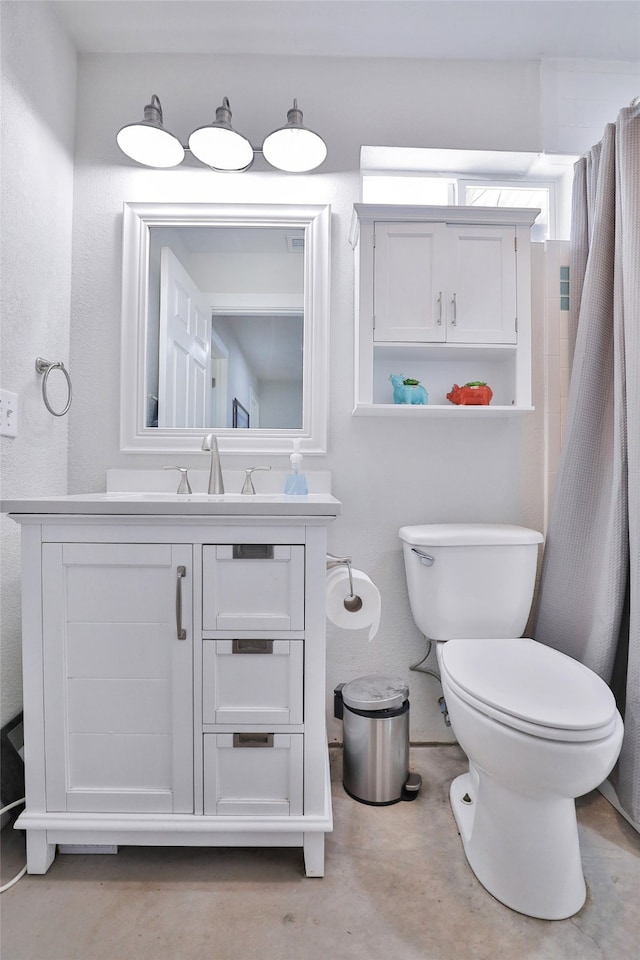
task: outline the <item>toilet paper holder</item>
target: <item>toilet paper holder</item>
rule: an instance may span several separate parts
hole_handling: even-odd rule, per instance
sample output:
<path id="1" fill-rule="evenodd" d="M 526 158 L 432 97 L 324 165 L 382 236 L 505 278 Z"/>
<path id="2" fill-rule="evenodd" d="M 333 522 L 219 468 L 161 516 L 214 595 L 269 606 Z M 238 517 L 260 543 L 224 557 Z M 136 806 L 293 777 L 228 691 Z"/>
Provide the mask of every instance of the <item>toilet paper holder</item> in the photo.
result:
<path id="1" fill-rule="evenodd" d="M 349 595 L 345 597 L 344 602 L 345 609 L 351 612 L 356 612 L 362 608 L 362 599 L 354 593 L 352 571 L 352 557 L 337 557 L 327 553 L 326 560 L 326 568 L 328 570 L 340 565 L 346 565 L 349 579 Z"/>

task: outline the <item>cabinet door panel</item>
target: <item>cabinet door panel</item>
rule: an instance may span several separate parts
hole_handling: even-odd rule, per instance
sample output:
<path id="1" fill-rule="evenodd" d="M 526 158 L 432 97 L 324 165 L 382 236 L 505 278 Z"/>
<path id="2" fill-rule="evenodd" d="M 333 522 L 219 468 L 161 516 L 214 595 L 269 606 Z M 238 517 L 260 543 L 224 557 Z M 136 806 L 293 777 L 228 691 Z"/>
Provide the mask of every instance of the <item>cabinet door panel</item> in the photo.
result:
<path id="1" fill-rule="evenodd" d="M 445 266 L 445 225 L 436 223 L 377 223 L 375 235 L 374 304 L 375 327 L 374 340 L 378 342 L 393 341 L 437 341 L 446 339 L 443 309 Z"/>
<path id="2" fill-rule="evenodd" d="M 169 680 L 153 680 L 110 678 L 106 679 L 86 678 L 70 678 L 68 682 L 68 729 L 71 734 L 90 734 L 104 732 L 111 734 L 138 734 L 169 735 L 171 731 L 171 688 Z"/>
<path id="3" fill-rule="evenodd" d="M 69 677 L 136 678 L 161 679 L 171 675 L 171 645 L 158 643 L 158 630 L 155 623 L 78 623 L 68 622 L 67 627 L 67 664 Z"/>
<path id="4" fill-rule="evenodd" d="M 93 544 L 43 544 L 43 611 L 47 801 L 48 810 L 123 812 L 193 812 L 192 621 L 192 547 L 183 545 Z M 182 624 L 187 629 L 187 640 L 177 639 L 176 596 L 178 582 L 183 593 Z M 178 566 L 185 566 L 186 576 L 178 580 Z"/>
<path id="5" fill-rule="evenodd" d="M 513 227 L 485 226 L 447 226 L 449 245 L 449 272 L 446 309 L 448 341 L 466 343 L 516 343 L 516 272 L 515 231 Z"/>
<path id="6" fill-rule="evenodd" d="M 90 791 L 151 791 L 168 792 L 171 787 L 170 736 L 127 735 L 123 734 L 70 735 L 69 740 L 70 751 L 69 772 L 69 784 L 71 792 Z"/>

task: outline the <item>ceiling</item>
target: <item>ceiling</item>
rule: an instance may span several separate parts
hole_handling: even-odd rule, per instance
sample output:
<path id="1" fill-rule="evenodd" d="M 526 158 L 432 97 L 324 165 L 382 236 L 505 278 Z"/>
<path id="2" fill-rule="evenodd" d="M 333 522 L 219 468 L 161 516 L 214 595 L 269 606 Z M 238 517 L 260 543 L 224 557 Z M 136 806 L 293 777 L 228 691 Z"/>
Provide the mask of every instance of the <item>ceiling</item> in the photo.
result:
<path id="1" fill-rule="evenodd" d="M 411 57 L 443 59 L 517 60 L 565 57 L 624 61 L 640 59 L 640 0 L 408 0 L 49 0 L 81 53 L 199 53 L 361 57 Z"/>

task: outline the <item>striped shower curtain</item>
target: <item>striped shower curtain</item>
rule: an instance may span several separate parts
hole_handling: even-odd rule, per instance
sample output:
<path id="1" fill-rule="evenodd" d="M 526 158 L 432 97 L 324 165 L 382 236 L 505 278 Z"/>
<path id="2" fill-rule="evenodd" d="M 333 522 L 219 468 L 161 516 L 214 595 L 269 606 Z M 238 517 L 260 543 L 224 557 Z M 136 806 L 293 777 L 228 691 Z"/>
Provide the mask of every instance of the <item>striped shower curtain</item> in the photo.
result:
<path id="1" fill-rule="evenodd" d="M 626 727 L 620 759 L 610 778 L 624 813 L 640 828 L 640 102 L 620 111 L 616 124 L 608 124 L 602 141 L 576 163 L 573 198 L 570 273 L 571 288 L 570 350 L 573 354 L 567 418 L 543 561 L 534 632 L 535 638 L 583 662 L 612 686 Z"/>

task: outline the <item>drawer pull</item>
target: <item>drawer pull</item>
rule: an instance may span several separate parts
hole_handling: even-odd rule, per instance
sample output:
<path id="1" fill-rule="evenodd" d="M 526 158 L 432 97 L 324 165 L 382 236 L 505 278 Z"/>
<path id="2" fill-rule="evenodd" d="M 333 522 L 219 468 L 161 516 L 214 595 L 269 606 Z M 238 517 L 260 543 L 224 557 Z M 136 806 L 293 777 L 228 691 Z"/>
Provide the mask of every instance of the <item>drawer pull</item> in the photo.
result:
<path id="1" fill-rule="evenodd" d="M 233 639 L 232 644 L 232 654 L 273 654 L 273 640 L 257 639 L 250 638 L 248 639 Z"/>
<path id="2" fill-rule="evenodd" d="M 274 747 L 274 733 L 235 733 L 233 736 L 233 747 Z"/>
<path id="3" fill-rule="evenodd" d="M 244 544 L 233 544 L 232 559 L 257 560 L 268 560 L 274 558 L 274 548 L 273 544 L 255 544 L 248 543 Z"/>
<path id="4" fill-rule="evenodd" d="M 182 625 L 182 586 L 181 581 L 186 575 L 186 567 L 182 565 L 177 567 L 176 596 L 176 628 L 178 640 L 185 640 L 187 636 L 186 630 Z"/>

